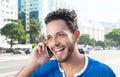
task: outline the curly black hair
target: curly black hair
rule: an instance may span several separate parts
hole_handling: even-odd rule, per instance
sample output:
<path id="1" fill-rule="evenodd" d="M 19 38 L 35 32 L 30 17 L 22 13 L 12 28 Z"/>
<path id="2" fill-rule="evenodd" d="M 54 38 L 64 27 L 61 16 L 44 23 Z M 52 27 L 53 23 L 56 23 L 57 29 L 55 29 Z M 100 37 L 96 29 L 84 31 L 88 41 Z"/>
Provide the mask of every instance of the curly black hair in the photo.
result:
<path id="1" fill-rule="evenodd" d="M 59 20 L 60 19 L 64 20 L 68 27 L 71 31 L 72 32 L 74 32 L 77 28 L 78 30 L 77 19 L 77 15 L 74 10 L 70 11 L 69 9 L 59 9 L 57 10 L 50 13 L 49 12 L 45 19 L 45 23 L 46 25 L 50 22 L 54 20 Z"/>

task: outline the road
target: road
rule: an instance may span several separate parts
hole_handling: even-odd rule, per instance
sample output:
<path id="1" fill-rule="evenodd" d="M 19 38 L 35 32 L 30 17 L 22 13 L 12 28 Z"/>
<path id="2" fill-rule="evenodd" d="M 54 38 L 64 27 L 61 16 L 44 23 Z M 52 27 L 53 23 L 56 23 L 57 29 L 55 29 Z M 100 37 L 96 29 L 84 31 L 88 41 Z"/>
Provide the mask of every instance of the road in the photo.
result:
<path id="1" fill-rule="evenodd" d="M 13 77 L 26 63 L 30 55 L 12 55 L 8 54 L 10 55 L 3 55 L 1 56 L 0 54 L 0 67 L 1 65 L 0 70 L 0 77 Z M 115 73 L 116 73 L 117 77 L 120 77 L 120 50 L 118 51 L 91 51 L 90 54 L 86 54 L 89 56 L 106 64 L 112 68 Z"/>
<path id="2" fill-rule="evenodd" d="M 6 54 L 8 55 L 3 55 L 1 56 L 0 54 L 0 67 L 1 65 L 0 70 L 0 77 L 12 77 L 25 65 L 29 57 L 29 55 L 14 55 Z"/>
<path id="3" fill-rule="evenodd" d="M 106 64 L 112 68 L 115 73 L 116 73 L 117 77 L 120 77 L 120 50 L 115 51 L 113 50 L 107 50 L 103 51 L 94 51 L 89 53 L 91 54 L 87 55 L 93 58 Z"/>

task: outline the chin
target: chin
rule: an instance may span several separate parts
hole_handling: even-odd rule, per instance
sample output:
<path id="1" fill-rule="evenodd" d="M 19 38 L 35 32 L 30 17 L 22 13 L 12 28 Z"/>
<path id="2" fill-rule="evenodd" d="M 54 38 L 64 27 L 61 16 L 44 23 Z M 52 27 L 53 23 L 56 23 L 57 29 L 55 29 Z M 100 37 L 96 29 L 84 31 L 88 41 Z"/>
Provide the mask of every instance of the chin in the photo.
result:
<path id="1" fill-rule="evenodd" d="M 56 58 L 57 61 L 61 63 L 62 62 L 66 62 L 69 58 L 69 56 L 64 57 L 66 58 Z"/>

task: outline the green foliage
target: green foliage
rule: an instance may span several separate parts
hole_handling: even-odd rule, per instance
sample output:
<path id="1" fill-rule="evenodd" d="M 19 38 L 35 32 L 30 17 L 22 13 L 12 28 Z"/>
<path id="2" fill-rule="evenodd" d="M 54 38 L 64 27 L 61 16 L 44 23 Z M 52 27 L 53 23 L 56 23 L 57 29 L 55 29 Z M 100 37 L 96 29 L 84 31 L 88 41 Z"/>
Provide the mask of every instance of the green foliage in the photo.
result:
<path id="1" fill-rule="evenodd" d="M 33 48 L 38 45 L 36 44 L 32 44 L 32 48 Z"/>
<path id="2" fill-rule="evenodd" d="M 117 43 L 118 46 L 120 46 L 120 28 L 115 28 L 117 29 L 113 29 L 111 33 L 110 31 L 109 33 L 105 35 L 106 40 L 109 39 L 107 40 L 112 40 L 116 43 Z"/>
<path id="3" fill-rule="evenodd" d="M 97 46 L 105 47 L 105 43 L 102 41 L 97 41 L 96 43 L 96 47 Z"/>
<path id="4" fill-rule="evenodd" d="M 40 23 L 38 19 L 33 19 L 35 18 L 31 19 L 30 26 L 30 31 L 29 32 L 31 36 L 31 38 L 33 42 L 33 43 L 37 43 L 38 41 L 38 37 L 41 32 L 41 28 L 42 28 Z"/>
<path id="5" fill-rule="evenodd" d="M 4 19 L 4 21 L 8 21 L 9 22 L 10 21 L 16 23 L 21 23 L 21 21 L 20 20 L 10 19 Z"/>
<path id="6" fill-rule="evenodd" d="M 20 21 L 18 20 L 15 21 L 7 24 L 1 29 L 1 33 L 0 31 L 1 35 L 7 36 L 6 37 L 7 39 L 11 39 L 12 40 L 8 41 L 11 45 L 11 48 L 15 41 L 16 41 L 20 42 L 26 38 L 26 33 Z M 9 18 L 9 20 L 10 20 L 10 19 Z"/>
<path id="7" fill-rule="evenodd" d="M 106 47 L 109 46 L 115 46 L 116 47 L 117 46 L 116 42 L 111 39 L 105 39 L 105 41 L 104 42 Z"/>
<path id="8" fill-rule="evenodd" d="M 89 34 L 82 34 L 80 37 L 79 42 L 78 40 L 78 44 L 90 45 L 94 47 L 96 42 L 96 41 L 93 37 L 91 40 Z"/>
<path id="9" fill-rule="evenodd" d="M 79 43 L 80 44 L 89 45 L 90 43 L 90 36 L 87 34 L 82 34 L 80 37 L 78 44 Z"/>
<path id="10" fill-rule="evenodd" d="M 19 27 L 16 28 L 17 32 L 18 42 L 20 43 L 24 40 L 26 39 L 26 31 L 24 29 L 23 25 L 21 24 L 16 25 Z"/>
<path id="11" fill-rule="evenodd" d="M 8 23 L 10 24 L 6 24 L 1 30 L 1 35 L 4 35 L 8 38 L 17 38 L 15 37 L 17 36 L 12 34 L 14 33 L 16 28 L 15 29 L 16 24 L 12 23 Z"/>
<path id="12" fill-rule="evenodd" d="M 91 40 L 90 38 L 90 45 L 93 46 L 95 45 L 96 41 L 93 37 Z"/>

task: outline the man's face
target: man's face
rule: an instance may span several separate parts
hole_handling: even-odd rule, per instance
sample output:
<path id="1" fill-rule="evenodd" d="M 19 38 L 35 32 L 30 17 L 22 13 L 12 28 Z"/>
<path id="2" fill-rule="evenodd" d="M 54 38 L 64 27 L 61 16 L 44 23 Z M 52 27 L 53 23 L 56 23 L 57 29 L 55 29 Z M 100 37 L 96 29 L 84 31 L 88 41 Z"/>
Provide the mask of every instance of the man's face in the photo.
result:
<path id="1" fill-rule="evenodd" d="M 60 20 L 53 20 L 55 21 L 51 21 L 51 22 L 47 24 L 46 30 L 47 34 L 47 44 L 50 49 L 54 55 L 54 57 L 58 60 L 56 61 L 62 62 L 67 61 L 70 57 L 74 50 L 75 46 L 75 41 L 74 34 L 70 32 L 70 30 L 67 26 L 65 22 L 66 21 Z"/>

